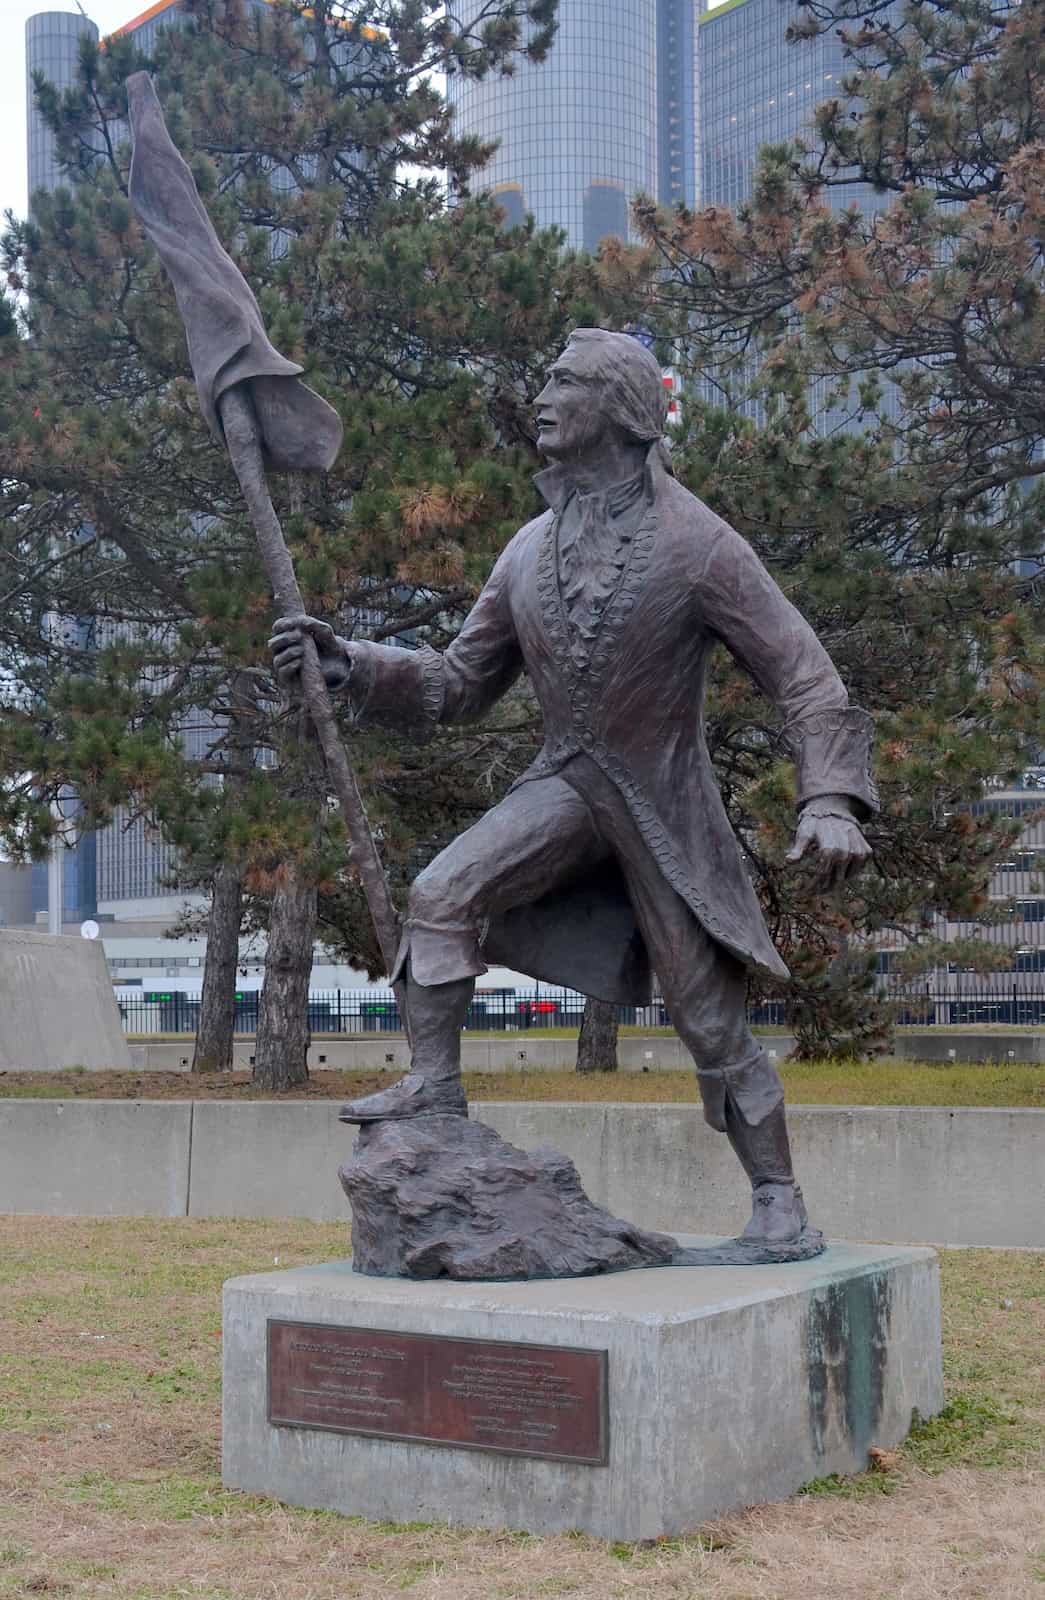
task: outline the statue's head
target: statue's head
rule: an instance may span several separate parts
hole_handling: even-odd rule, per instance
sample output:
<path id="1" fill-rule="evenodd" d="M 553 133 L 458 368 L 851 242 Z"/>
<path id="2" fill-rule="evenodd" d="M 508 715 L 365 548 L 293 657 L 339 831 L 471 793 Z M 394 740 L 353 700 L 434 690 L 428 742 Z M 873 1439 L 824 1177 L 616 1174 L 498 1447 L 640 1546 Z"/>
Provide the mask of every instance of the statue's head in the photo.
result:
<path id="1" fill-rule="evenodd" d="M 575 329 L 562 354 L 551 367 L 547 383 L 534 403 L 538 421 L 538 448 L 554 460 L 593 455 L 600 449 L 621 443 L 654 443 L 662 438 L 667 418 L 667 397 L 659 364 L 641 342 L 632 336 L 599 329 Z"/>

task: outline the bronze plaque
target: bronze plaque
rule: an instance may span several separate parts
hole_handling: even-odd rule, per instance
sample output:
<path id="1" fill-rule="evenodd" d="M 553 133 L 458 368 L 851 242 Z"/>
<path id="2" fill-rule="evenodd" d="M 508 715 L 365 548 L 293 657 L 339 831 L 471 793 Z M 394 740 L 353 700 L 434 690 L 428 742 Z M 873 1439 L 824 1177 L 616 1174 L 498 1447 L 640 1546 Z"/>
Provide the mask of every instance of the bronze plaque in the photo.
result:
<path id="1" fill-rule="evenodd" d="M 598 1465 L 608 1461 L 607 1352 L 500 1340 L 482 1340 L 270 1319 L 268 1323 L 268 1416 L 270 1423 Z"/>

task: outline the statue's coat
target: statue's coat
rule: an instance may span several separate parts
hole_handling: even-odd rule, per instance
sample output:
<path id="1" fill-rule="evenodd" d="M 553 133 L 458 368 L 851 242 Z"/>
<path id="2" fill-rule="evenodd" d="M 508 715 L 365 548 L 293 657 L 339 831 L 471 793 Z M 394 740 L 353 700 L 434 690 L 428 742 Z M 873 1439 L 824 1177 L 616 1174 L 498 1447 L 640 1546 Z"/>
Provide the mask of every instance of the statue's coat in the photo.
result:
<path id="1" fill-rule="evenodd" d="M 662 873 L 714 939 L 752 968 L 783 978 L 788 972 L 772 943 L 715 781 L 702 723 L 707 661 L 716 642 L 723 642 L 780 710 L 796 765 L 798 804 L 828 792 L 850 796 L 862 816 L 877 806 L 870 766 L 872 719 L 853 706 L 826 652 L 743 539 L 664 470 L 656 446 L 647 461 L 649 509 L 630 543 L 627 564 L 586 663 L 577 663 L 559 588 L 556 553 L 558 518 L 570 491 L 558 467 L 537 477 L 552 508 L 522 528 L 508 544 L 452 646 L 442 656 L 427 647 L 408 653 L 353 642 L 352 694 L 361 718 L 419 726 L 480 718 L 524 670 L 532 682 L 544 716 L 544 746 L 520 784 L 558 771 L 582 751 L 611 779 L 643 835 L 649 854 L 649 871 Z M 603 867 L 593 877 L 491 921 L 483 954 L 523 972 L 619 1003 L 644 1003 L 650 992 L 649 965 L 617 870 Z"/>

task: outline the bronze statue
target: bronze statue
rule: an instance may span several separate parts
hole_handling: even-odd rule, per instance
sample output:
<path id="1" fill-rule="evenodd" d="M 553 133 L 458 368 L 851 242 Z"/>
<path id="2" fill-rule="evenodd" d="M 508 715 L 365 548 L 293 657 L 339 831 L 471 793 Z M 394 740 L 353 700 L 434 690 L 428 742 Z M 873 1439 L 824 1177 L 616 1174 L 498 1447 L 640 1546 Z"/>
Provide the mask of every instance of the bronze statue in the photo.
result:
<path id="1" fill-rule="evenodd" d="M 721 638 L 782 708 L 797 763 L 800 819 L 793 859 L 815 847 L 827 884 L 860 867 L 869 853 L 858 822 L 876 804 L 869 764 L 871 718 L 850 706 L 827 655 L 742 540 L 674 480 L 663 438 L 666 404 L 659 366 L 635 339 L 598 330 L 577 330 L 538 398 L 539 446 L 554 465 L 537 479 L 552 508 L 511 540 L 452 647 L 443 655 L 342 640 L 307 616 L 267 485 L 267 471 L 326 469 L 339 449 L 340 419 L 268 341 L 254 295 L 217 237 L 187 167 L 171 141 L 148 76 L 128 78 L 128 113 L 134 147 L 128 194 L 168 273 L 183 317 L 202 412 L 236 469 L 281 615 L 272 644 L 277 673 L 305 695 L 377 932 L 412 1038 L 412 1071 L 397 1085 L 344 1107 L 342 1117 L 363 1127 L 341 1180 L 352 1205 L 354 1264 L 359 1271 L 480 1278 L 553 1276 L 647 1265 L 804 1259 L 825 1247 L 808 1223 L 791 1167 L 780 1079 L 745 1027 L 745 974 L 752 967 L 783 976 L 714 783 L 701 725 L 703 679 L 710 646 Z M 754 1187 L 754 1213 L 742 1240 L 690 1248 L 611 1216 L 586 1198 L 573 1165 L 552 1151 L 521 1152 L 469 1119 L 460 1080 L 460 1029 L 486 957 L 611 1002 L 646 1003 L 655 969 L 676 1026 L 695 1057 L 708 1123 L 728 1135 Z M 525 669 L 544 709 L 545 748 L 503 801 L 445 851 L 414 882 L 403 939 L 328 692 L 347 688 L 360 718 L 425 727 L 481 715 Z"/>
<path id="2" fill-rule="evenodd" d="M 753 1186 L 753 1214 L 742 1238 L 754 1245 L 787 1246 L 802 1237 L 807 1218 L 792 1168 L 780 1076 L 745 1025 L 746 975 L 751 968 L 784 977 L 717 790 L 702 728 L 703 687 L 709 651 L 721 640 L 780 708 L 797 771 L 798 829 L 789 861 L 815 851 L 826 888 L 859 871 L 871 853 L 860 826 L 878 802 L 870 766 L 873 720 L 853 706 L 824 648 L 740 536 L 674 479 L 665 442 L 666 398 L 659 365 L 637 339 L 595 328 L 574 332 L 536 401 L 539 449 L 553 463 L 535 479 L 550 508 L 519 531 L 503 552 L 453 645 L 443 654 L 340 639 L 320 620 L 293 614 L 277 621 L 271 645 L 276 672 L 289 687 L 298 684 L 307 639 L 314 640 L 328 687 L 349 692 L 360 721 L 425 728 L 479 717 L 526 671 L 542 706 L 545 740 L 538 758 L 499 804 L 441 853 L 416 879 L 392 978 L 405 981 L 412 1037 L 412 1069 L 399 1083 L 345 1106 L 341 1119 L 366 1125 L 397 1119 L 467 1114 L 460 1078 L 460 1033 L 478 976 L 490 960 L 616 1004 L 647 1004 L 655 971 L 673 1023 L 694 1057 L 707 1122 L 728 1137 Z"/>

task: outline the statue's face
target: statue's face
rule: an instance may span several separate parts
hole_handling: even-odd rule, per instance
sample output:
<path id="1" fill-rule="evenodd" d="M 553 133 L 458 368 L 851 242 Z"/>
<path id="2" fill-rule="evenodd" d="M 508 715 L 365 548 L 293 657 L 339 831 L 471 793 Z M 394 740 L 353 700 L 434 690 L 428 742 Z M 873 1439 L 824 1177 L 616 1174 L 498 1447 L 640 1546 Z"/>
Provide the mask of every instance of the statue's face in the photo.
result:
<path id="1" fill-rule="evenodd" d="M 540 451 L 552 460 L 591 455 L 620 431 L 606 414 L 600 384 L 591 372 L 583 350 L 568 347 L 549 370 L 548 380 L 534 402 L 538 426 L 537 444 Z"/>

